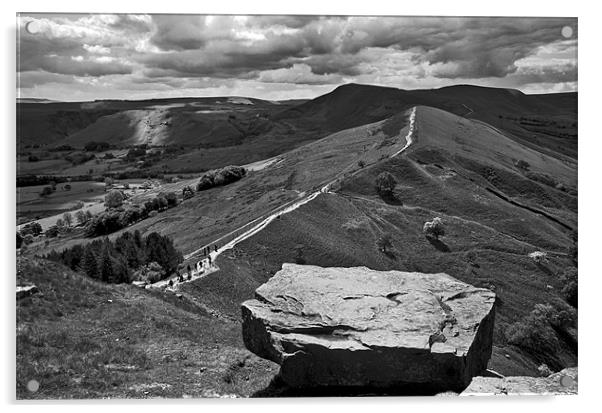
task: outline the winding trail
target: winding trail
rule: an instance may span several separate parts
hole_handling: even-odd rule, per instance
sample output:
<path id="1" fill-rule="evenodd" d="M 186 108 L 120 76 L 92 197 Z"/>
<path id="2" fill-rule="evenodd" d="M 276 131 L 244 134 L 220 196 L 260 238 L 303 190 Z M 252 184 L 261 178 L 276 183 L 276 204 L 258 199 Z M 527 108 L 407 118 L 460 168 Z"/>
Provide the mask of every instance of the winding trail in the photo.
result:
<path id="1" fill-rule="evenodd" d="M 208 256 L 212 259 L 210 265 L 208 257 L 204 257 L 200 261 L 196 262 L 189 280 L 185 279 L 180 282 L 176 282 L 178 276 L 166 279 L 150 285 L 153 288 L 167 288 L 173 290 L 177 290 L 179 284 L 193 281 L 211 274 L 219 269 L 215 262 L 218 256 L 222 253 L 233 248 L 239 243 L 251 237 L 259 232 L 269 225 L 273 220 L 278 218 L 293 211 L 317 198 L 321 194 L 330 193 L 330 187 L 341 178 L 338 176 L 327 183 L 318 190 L 300 199 L 279 207 L 264 219 L 258 218 L 252 221 L 200 248 L 184 256 L 184 260 L 188 260 L 200 254 L 207 248 L 213 249 Z M 416 107 L 413 107 L 410 114 L 410 119 L 408 131 L 405 137 L 406 145 L 389 157 L 392 158 L 397 156 L 405 151 L 413 142 L 415 127 Z M 221 240 L 244 228 L 257 221 L 259 222 L 244 232 L 234 238 L 216 250 L 212 246 L 216 245 Z M 169 286 L 169 281 L 172 281 L 173 286 Z"/>

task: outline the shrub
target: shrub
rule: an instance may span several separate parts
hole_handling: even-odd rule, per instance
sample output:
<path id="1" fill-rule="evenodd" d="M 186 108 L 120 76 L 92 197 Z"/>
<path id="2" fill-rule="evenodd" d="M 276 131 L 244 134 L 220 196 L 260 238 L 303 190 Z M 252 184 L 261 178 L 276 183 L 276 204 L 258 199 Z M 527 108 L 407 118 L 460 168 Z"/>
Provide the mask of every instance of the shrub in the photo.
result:
<path id="1" fill-rule="evenodd" d="M 377 240 L 377 246 L 381 252 L 385 253 L 386 255 L 387 251 L 387 248 L 391 248 L 392 246 L 392 238 L 390 233 L 383 233 Z"/>
<path id="2" fill-rule="evenodd" d="M 111 190 L 105 197 L 105 206 L 108 208 L 117 208 L 123 205 L 124 197 L 120 190 Z"/>
<path id="3" fill-rule="evenodd" d="M 527 162 L 523 160 L 519 160 L 515 162 L 515 166 L 519 169 L 520 169 L 524 171 L 528 171 L 530 168 L 530 164 Z"/>
<path id="4" fill-rule="evenodd" d="M 46 197 L 52 194 L 53 192 L 53 191 L 52 187 L 48 186 L 45 186 L 40 193 L 41 198 L 42 197 Z"/>
<path id="5" fill-rule="evenodd" d="M 547 364 L 559 369 L 563 367 L 557 358 L 557 354 L 560 349 L 560 341 L 557 332 L 564 336 L 573 336 L 576 325 L 576 311 L 565 304 L 561 306 L 560 302 L 555 305 L 547 304 L 539 304 L 535 305 L 531 313 L 522 319 L 510 325 L 506 331 L 506 336 L 510 344 L 515 345 L 523 349 Z"/>
<path id="6" fill-rule="evenodd" d="M 54 238 L 58 236 L 59 234 L 59 228 L 55 225 L 50 227 L 49 227 L 44 234 L 47 238 Z"/>
<path id="7" fill-rule="evenodd" d="M 360 168 L 364 168 L 366 164 L 365 163 L 363 160 L 359 160 L 361 161 L 358 161 L 358 167 Z"/>
<path id="8" fill-rule="evenodd" d="M 192 188 L 190 186 L 186 186 L 182 189 L 182 193 L 183 199 L 188 199 L 194 196 L 194 192 Z"/>
<path id="9" fill-rule="evenodd" d="M 38 162 L 39 160 L 39 158 L 37 156 L 33 155 L 29 155 L 28 160 L 30 162 Z"/>
<path id="10" fill-rule="evenodd" d="M 161 266 L 157 263 L 153 261 L 147 265 L 141 267 L 133 273 L 133 280 L 142 281 L 149 283 L 154 283 L 159 281 L 165 277 L 165 272 Z"/>
<path id="11" fill-rule="evenodd" d="M 543 264 L 547 263 L 547 253 L 542 251 L 536 251 L 529 254 L 527 255 L 537 264 Z"/>
<path id="12" fill-rule="evenodd" d="M 28 245 L 32 243 L 34 239 L 34 238 L 32 234 L 28 234 L 23 237 L 23 243 L 24 245 Z"/>
<path id="13" fill-rule="evenodd" d="M 395 179 L 391 173 L 387 172 L 381 172 L 377 177 L 375 183 L 377 192 L 382 196 L 391 196 L 396 185 Z"/>
<path id="14" fill-rule="evenodd" d="M 564 272 L 561 277 L 561 282 L 563 283 L 563 287 L 561 293 L 564 299 L 572 306 L 576 308 L 578 307 L 578 273 L 577 268 L 573 267 L 568 267 Z"/>
<path id="15" fill-rule="evenodd" d="M 441 236 L 445 236 L 445 231 L 443 222 L 440 217 L 436 217 L 431 221 L 426 221 L 423 227 L 423 232 L 427 238 L 437 239 Z"/>

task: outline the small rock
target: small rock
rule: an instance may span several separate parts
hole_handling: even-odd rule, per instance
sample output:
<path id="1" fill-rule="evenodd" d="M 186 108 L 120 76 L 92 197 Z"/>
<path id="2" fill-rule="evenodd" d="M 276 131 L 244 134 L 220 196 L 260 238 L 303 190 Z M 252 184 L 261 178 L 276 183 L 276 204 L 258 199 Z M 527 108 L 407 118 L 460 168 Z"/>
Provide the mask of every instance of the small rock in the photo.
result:
<path id="1" fill-rule="evenodd" d="M 27 286 L 17 286 L 16 289 L 16 299 L 19 300 L 26 297 L 30 296 L 39 292 L 38 286 L 34 285 L 29 285 Z"/>

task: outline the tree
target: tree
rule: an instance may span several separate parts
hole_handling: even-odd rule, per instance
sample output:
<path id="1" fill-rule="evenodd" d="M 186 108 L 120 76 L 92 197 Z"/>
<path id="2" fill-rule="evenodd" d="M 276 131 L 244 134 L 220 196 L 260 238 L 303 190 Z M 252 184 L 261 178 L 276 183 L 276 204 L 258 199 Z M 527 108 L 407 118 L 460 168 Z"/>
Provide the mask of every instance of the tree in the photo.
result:
<path id="1" fill-rule="evenodd" d="M 396 185 L 396 181 L 391 173 L 385 171 L 380 173 L 377 177 L 375 183 L 377 192 L 382 196 L 392 196 L 393 192 Z"/>
<path id="2" fill-rule="evenodd" d="M 73 218 L 71 214 L 72 213 L 66 212 L 63 215 L 63 219 L 66 225 L 66 226 L 70 227 L 73 222 Z"/>
<path id="3" fill-rule="evenodd" d="M 385 253 L 386 255 L 387 251 L 387 248 L 392 248 L 392 237 L 390 233 L 383 233 L 377 240 L 377 246 L 381 252 Z"/>
<path id="4" fill-rule="evenodd" d="M 30 234 L 34 236 L 38 236 L 42 233 L 42 229 L 41 225 L 37 222 L 31 222 L 31 223 L 24 225 L 20 232 L 21 232 L 22 237 L 23 236 Z"/>
<path id="5" fill-rule="evenodd" d="M 89 218 L 86 213 L 82 210 L 78 210 L 75 214 L 75 217 L 77 221 L 80 225 L 85 225 L 89 220 Z"/>
<path id="6" fill-rule="evenodd" d="M 59 232 L 59 228 L 55 225 L 54 225 L 50 227 L 49 227 L 44 234 L 47 238 L 53 238 L 58 236 Z"/>
<path id="7" fill-rule="evenodd" d="M 427 238 L 439 239 L 438 238 L 445 235 L 445 231 L 443 222 L 439 216 L 430 221 L 425 222 L 423 229 L 423 232 Z"/>
<path id="8" fill-rule="evenodd" d="M 111 190 L 105 197 L 105 206 L 108 208 L 117 208 L 123 205 L 123 202 L 124 198 L 122 193 L 118 190 Z"/>
<path id="9" fill-rule="evenodd" d="M 16 249 L 21 248 L 21 246 L 23 242 L 23 238 L 19 232 L 16 232 Z"/>
<path id="10" fill-rule="evenodd" d="M 100 262 L 100 266 L 99 270 L 101 281 L 108 282 L 113 279 L 113 270 L 112 261 L 110 256 L 108 247 L 105 246 Z"/>
<path id="11" fill-rule="evenodd" d="M 70 184 L 65 184 L 63 188 L 64 188 L 65 191 L 70 191 L 72 188 Z"/>
<path id="12" fill-rule="evenodd" d="M 64 223 L 63 219 L 59 218 L 59 220 L 58 218 L 55 225 L 59 230 L 59 231 L 63 230 L 65 226 L 65 221 Z"/>

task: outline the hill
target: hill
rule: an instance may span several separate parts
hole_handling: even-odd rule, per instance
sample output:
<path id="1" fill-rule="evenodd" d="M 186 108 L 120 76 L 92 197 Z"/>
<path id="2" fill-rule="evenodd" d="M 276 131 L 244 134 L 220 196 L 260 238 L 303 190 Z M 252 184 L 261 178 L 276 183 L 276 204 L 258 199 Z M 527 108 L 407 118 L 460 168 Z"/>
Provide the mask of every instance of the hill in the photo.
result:
<path id="1" fill-rule="evenodd" d="M 299 127 L 304 123 L 310 123 L 315 130 L 326 130 L 330 132 L 384 119 L 416 105 L 424 105 L 442 109 L 457 115 L 486 122 L 503 130 L 519 142 L 556 156 L 560 154 L 576 158 L 577 154 L 576 124 L 577 120 L 577 93 L 542 95 L 527 95 L 517 90 L 474 86 L 470 85 L 460 85 L 428 90 L 406 90 L 368 85 L 348 84 L 339 87 L 330 93 L 278 114 L 274 119 L 285 120 Z"/>
<path id="2" fill-rule="evenodd" d="M 570 252 L 577 223 L 577 161 L 573 158 L 520 139 L 495 126 L 433 107 L 411 105 L 392 116 L 341 130 L 281 154 L 233 184 L 202 191 L 177 206 L 127 228 L 170 235 L 191 264 L 200 259 L 194 252 L 209 244 L 221 246 L 284 207 L 299 203 L 299 207 L 268 222 L 263 228 L 217 257 L 218 270 L 197 280 L 179 285 L 179 291 L 211 313 L 223 315 L 216 321 L 225 332 L 207 330 L 207 341 L 233 343 L 228 337 L 241 336 L 239 320 L 241 302 L 253 297 L 254 290 L 289 262 L 330 267 L 366 266 L 373 269 L 445 273 L 470 284 L 494 290 L 498 297 L 493 356 L 488 366 L 506 375 L 536 375 L 542 362 L 555 371 L 577 363 L 576 326 L 572 317 L 574 310 L 564 301 L 562 273 L 576 265 Z M 294 109 L 307 111 L 303 118 L 318 125 L 337 118 L 340 126 L 353 119 L 334 106 L 310 101 Z M 367 117 L 378 117 L 388 109 L 359 97 L 382 91 L 384 100 L 395 104 L 398 90 L 351 86 Z M 386 171 L 397 181 L 392 195 L 383 197 L 375 190 L 376 177 Z M 443 220 L 446 234 L 438 239 L 428 238 L 422 233 L 423 224 L 437 216 Z M 63 248 L 85 240 L 60 238 L 53 240 L 31 253 Z M 384 234 L 389 234 L 392 246 L 384 254 L 376 244 Z M 500 90 L 498 102 L 514 100 L 515 92 Z M 164 185 L 163 190 L 179 189 L 193 180 Z M 297 112 L 286 110 L 280 115 L 292 120 Z M 559 325 L 554 311 L 562 313 L 566 324 Z M 547 258 L 537 261 L 529 254 L 541 252 Z M 232 344 L 242 354 L 246 351 L 239 342 Z M 273 371 L 274 365 L 266 365 L 264 372 Z M 564 95 L 553 99 L 571 102 Z M 317 99 L 336 99 L 336 94 Z"/>

